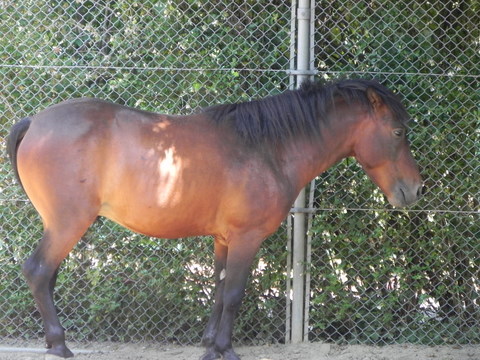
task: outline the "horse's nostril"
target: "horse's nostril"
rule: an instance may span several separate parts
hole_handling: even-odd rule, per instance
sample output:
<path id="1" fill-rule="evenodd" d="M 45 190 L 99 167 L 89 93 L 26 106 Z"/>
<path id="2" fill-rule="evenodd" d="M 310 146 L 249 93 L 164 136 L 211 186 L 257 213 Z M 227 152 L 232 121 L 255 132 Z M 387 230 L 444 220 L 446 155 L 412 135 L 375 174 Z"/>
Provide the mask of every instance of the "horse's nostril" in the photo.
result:
<path id="1" fill-rule="evenodd" d="M 420 198 L 423 194 L 423 184 L 419 186 L 417 190 L 417 197 Z"/>

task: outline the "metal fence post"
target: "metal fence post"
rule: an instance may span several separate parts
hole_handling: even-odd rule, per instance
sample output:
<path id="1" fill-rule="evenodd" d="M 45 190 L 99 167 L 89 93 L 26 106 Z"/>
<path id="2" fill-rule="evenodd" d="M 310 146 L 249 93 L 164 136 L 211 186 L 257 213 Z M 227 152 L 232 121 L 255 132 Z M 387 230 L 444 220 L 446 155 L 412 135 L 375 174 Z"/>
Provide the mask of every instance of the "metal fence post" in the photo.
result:
<path id="1" fill-rule="evenodd" d="M 295 211 L 293 223 L 293 250 L 292 271 L 293 269 L 292 282 L 291 343 L 298 343 L 304 341 L 304 306 L 305 302 L 304 298 L 305 274 L 305 240 L 306 236 L 305 225 L 305 220 L 306 214 L 302 211 Z M 296 71 L 298 87 L 311 76 L 310 61 L 310 30 L 311 8 L 310 0 L 300 0 L 298 4 L 297 15 L 296 17 L 298 22 L 297 33 L 297 67 Z M 305 190 L 302 190 L 294 203 L 295 209 L 304 209 L 306 200 Z"/>

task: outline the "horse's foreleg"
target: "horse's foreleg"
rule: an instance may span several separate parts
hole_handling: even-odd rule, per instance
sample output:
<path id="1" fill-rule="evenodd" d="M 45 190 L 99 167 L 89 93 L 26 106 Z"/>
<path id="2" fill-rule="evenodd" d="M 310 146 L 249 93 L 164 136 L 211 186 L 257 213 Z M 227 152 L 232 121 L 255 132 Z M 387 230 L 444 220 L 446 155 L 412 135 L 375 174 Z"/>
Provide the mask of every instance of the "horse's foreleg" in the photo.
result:
<path id="1" fill-rule="evenodd" d="M 246 283 L 250 270 L 251 265 L 261 243 L 261 240 L 244 236 L 229 240 L 227 260 L 224 283 L 221 287 L 223 290 L 223 295 L 221 315 L 218 321 L 214 344 L 200 360 L 206 360 L 217 359 L 220 354 L 222 355 L 224 360 L 238 360 L 240 359 L 235 353 L 232 348 L 232 336 L 235 317 L 241 304 L 244 295 Z"/>
<path id="2" fill-rule="evenodd" d="M 207 349 L 207 354 L 204 355 L 204 358 L 209 354 L 207 358 L 214 359 L 220 358 L 221 356 L 214 348 L 215 339 L 219 323 L 223 309 L 223 296 L 225 280 L 227 255 L 227 247 L 222 243 L 223 239 L 215 238 L 215 263 L 214 267 L 215 275 L 215 296 L 213 309 L 202 338 L 202 343 Z"/>

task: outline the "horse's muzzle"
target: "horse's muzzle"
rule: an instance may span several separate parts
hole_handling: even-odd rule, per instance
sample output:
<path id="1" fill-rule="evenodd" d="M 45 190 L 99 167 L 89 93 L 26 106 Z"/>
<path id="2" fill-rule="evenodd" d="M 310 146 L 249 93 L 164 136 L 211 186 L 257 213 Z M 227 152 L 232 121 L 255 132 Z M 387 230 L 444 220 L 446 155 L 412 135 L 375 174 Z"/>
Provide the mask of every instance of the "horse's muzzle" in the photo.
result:
<path id="1" fill-rule="evenodd" d="M 402 181 L 398 181 L 396 185 L 390 196 L 387 197 L 390 204 L 395 207 L 402 208 L 411 205 L 417 201 L 422 195 L 423 190 L 423 186 L 422 182 L 416 182 L 412 184 L 406 184 Z"/>

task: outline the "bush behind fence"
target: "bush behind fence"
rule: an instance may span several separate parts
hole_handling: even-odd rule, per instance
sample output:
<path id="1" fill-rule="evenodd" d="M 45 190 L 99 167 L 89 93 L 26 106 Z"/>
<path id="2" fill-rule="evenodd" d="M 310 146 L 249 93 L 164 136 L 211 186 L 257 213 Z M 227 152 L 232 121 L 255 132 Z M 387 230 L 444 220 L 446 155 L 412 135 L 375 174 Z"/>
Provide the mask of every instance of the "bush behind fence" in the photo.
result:
<path id="1" fill-rule="evenodd" d="M 405 212 L 388 208 L 381 195 L 352 160 L 345 161 L 317 178 L 313 207 L 318 208 L 310 229 L 311 241 L 309 339 L 383 344 L 398 342 L 429 343 L 478 343 L 480 339 L 479 279 L 480 251 L 480 183 L 477 176 L 480 170 L 479 8 L 478 1 L 434 2 L 402 0 L 397 2 L 317 1 L 315 9 L 315 67 L 319 72 L 317 79 L 333 79 L 340 76 L 377 78 L 402 96 L 413 119 L 411 126 L 412 147 L 425 179 L 426 193 L 421 202 Z M 0 105 L 0 145 L 3 152 L 9 127 L 18 119 L 64 99 L 81 96 L 94 96 L 156 112 L 189 113 L 203 106 L 266 96 L 285 90 L 291 82 L 285 71 L 290 67 L 290 17 L 292 4 L 281 1 L 96 1 L 59 2 L 61 1 L 1 1 L 0 71 L 2 98 Z M 212 241 L 207 238 L 160 240 L 139 236 L 100 218 L 64 263 L 58 279 L 57 302 L 66 331 L 73 340 L 151 340 L 198 344 L 212 304 Z M 2 154 L 0 182 L 0 337 L 29 339 L 41 336 L 40 318 L 20 271 L 21 264 L 33 249 L 41 234 L 41 222 L 15 182 L 6 159 Z M 237 342 L 277 342 L 285 339 L 287 260 L 285 226 L 265 242 L 254 268 L 236 331 Z"/>

